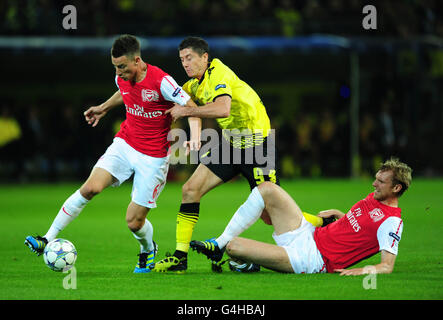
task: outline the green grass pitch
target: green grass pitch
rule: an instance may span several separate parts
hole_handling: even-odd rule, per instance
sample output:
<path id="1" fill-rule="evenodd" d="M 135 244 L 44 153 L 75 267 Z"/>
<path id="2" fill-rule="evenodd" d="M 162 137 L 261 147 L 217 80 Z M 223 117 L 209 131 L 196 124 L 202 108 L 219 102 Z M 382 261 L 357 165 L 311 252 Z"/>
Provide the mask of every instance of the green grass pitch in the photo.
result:
<path id="1" fill-rule="evenodd" d="M 45 233 L 63 202 L 81 184 L 5 185 L 0 186 L 0 260 L 0 300 L 33 299 L 92 299 L 203 300 L 284 300 L 307 299 L 434 299 L 439 300 L 443 298 L 443 180 L 415 179 L 409 191 L 399 200 L 403 211 L 404 229 L 394 272 L 388 275 L 376 275 L 373 289 L 364 289 L 364 276 L 350 277 L 341 277 L 337 274 L 298 275 L 277 273 L 267 270 L 254 274 L 239 274 L 231 272 L 225 264 L 221 274 L 211 272 L 209 261 L 203 256 L 191 251 L 189 255 L 188 272 L 183 275 L 150 273 L 146 274 L 132 274 L 140 247 L 126 226 L 125 217 L 126 208 L 130 200 L 131 183 L 127 182 L 119 188 L 109 188 L 90 202 L 81 215 L 58 236 L 71 240 L 76 246 L 79 255 L 76 264 L 76 289 L 64 289 L 63 282 L 67 274 L 53 272 L 45 266 L 42 257 L 37 257 L 23 244 L 25 236 Z M 305 211 L 316 212 L 323 209 L 336 208 L 346 212 L 352 205 L 372 191 L 371 180 L 344 180 L 312 180 L 282 181 L 282 185 Z M 248 184 L 242 179 L 217 187 L 204 197 L 201 203 L 200 219 L 194 231 L 194 239 L 204 239 L 219 235 L 236 209 L 245 201 L 249 193 Z M 154 239 L 159 245 L 158 259 L 163 258 L 167 251 L 173 253 L 175 246 L 175 223 L 181 197 L 181 183 L 168 183 L 159 198 L 158 207 L 150 212 L 149 218 L 154 227 Z M 260 220 L 241 236 L 273 243 L 271 235 L 273 229 Z M 380 256 L 376 255 L 358 265 L 375 264 L 379 262 Z"/>

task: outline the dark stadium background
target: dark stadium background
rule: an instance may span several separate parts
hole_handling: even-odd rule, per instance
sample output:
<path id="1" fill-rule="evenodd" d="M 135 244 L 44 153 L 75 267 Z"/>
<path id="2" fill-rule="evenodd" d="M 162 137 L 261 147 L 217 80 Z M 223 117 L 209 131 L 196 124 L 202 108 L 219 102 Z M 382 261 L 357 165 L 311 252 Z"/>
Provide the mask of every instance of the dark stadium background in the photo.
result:
<path id="1" fill-rule="evenodd" d="M 178 59 L 177 46 L 186 35 L 197 35 L 207 39 L 212 49 L 212 56 L 220 58 L 257 91 L 265 105 L 278 138 L 279 167 L 282 177 L 347 177 L 370 176 L 379 162 L 394 154 L 414 168 L 414 176 L 441 176 L 443 172 L 442 142 L 443 132 L 443 30 L 442 3 L 436 0 L 374 1 L 355 0 L 303 1 L 238 0 L 206 1 L 200 0 L 154 1 L 123 0 L 101 1 L 5 0 L 0 2 L 0 58 L 1 64 L 0 137 L 0 182 L 18 182 L 84 180 L 95 162 L 112 140 L 116 127 L 124 116 L 124 109 L 111 111 L 95 129 L 87 126 L 82 114 L 87 107 L 101 103 L 116 90 L 109 51 L 115 36 L 125 33 L 137 35 L 142 41 L 142 56 L 146 62 L 157 65 L 169 73 L 182 85 L 187 79 Z M 77 30 L 64 30 L 62 8 L 69 3 L 77 8 Z M 377 30 L 364 30 L 362 8 L 369 3 L 377 8 Z M 183 180 L 192 170 L 187 166 L 173 166 L 170 170 L 170 180 Z M 215 126 L 213 121 L 205 121 L 204 126 Z M 185 121 L 176 125 L 186 128 Z M 10 131 L 11 126 L 16 128 L 15 134 Z"/>

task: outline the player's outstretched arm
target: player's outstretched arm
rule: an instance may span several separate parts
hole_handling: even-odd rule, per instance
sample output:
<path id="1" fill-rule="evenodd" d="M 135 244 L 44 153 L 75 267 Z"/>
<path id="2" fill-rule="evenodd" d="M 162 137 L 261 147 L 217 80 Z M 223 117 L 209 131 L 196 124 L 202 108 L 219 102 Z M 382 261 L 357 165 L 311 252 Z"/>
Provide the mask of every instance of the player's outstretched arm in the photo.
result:
<path id="1" fill-rule="evenodd" d="M 392 273 L 396 259 L 396 255 L 382 249 L 381 254 L 381 261 L 379 264 L 372 266 L 366 266 L 362 268 L 344 269 L 337 269 L 333 271 L 340 272 L 340 275 L 360 275 L 374 273 Z"/>
<path id="2" fill-rule="evenodd" d="M 109 99 L 100 105 L 98 106 L 94 106 L 90 107 L 84 112 L 85 120 L 93 127 L 95 127 L 98 123 L 101 118 L 106 115 L 107 112 L 111 109 L 123 103 L 123 100 L 121 96 L 120 91 L 118 91 L 112 95 Z"/>

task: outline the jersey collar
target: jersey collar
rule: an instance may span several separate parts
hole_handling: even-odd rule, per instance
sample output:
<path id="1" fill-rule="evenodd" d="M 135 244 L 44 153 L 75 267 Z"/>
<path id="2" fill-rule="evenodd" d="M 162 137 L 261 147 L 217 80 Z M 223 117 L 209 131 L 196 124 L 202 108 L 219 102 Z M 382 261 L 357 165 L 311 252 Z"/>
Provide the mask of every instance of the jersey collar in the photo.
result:
<path id="1" fill-rule="evenodd" d="M 205 77 L 206 73 L 208 73 L 208 77 L 209 76 L 214 68 L 215 67 L 211 67 L 212 63 L 215 60 L 212 60 L 209 64 L 208 62 L 208 67 L 205 71 L 205 72 L 201 78 L 198 82 L 199 86 L 202 83 Z"/>

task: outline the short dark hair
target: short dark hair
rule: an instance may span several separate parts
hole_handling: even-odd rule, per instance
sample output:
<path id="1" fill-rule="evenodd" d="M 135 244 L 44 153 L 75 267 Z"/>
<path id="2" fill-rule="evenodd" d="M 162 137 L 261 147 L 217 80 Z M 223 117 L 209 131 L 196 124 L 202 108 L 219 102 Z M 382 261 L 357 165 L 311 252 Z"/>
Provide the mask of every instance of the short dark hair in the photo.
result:
<path id="1" fill-rule="evenodd" d="M 184 50 L 182 49 L 190 48 L 201 56 L 205 53 L 208 53 L 209 56 L 209 46 L 207 42 L 203 39 L 199 37 L 196 37 L 190 36 L 182 40 L 182 41 L 179 46 L 179 51 Z"/>
<path id="2" fill-rule="evenodd" d="M 129 56 L 140 55 L 140 43 L 136 37 L 131 35 L 126 34 L 118 37 L 114 42 L 111 51 L 111 55 L 115 58 L 116 58 L 123 56 Z"/>

